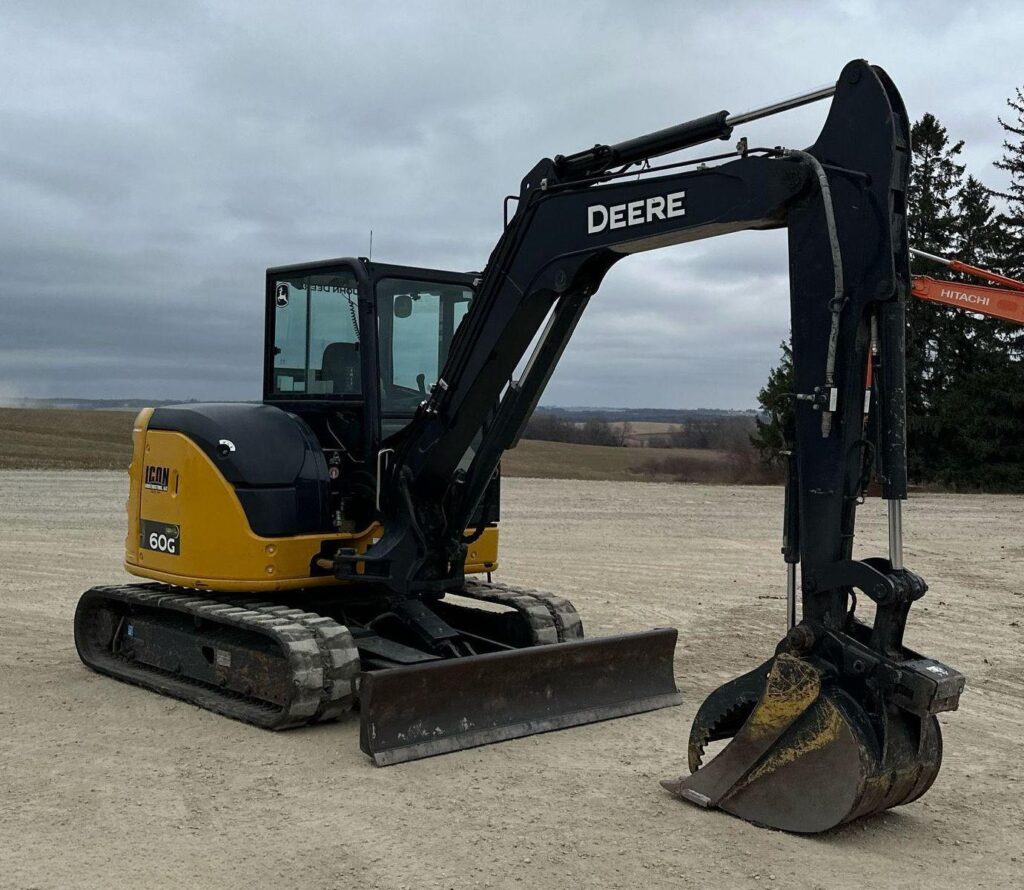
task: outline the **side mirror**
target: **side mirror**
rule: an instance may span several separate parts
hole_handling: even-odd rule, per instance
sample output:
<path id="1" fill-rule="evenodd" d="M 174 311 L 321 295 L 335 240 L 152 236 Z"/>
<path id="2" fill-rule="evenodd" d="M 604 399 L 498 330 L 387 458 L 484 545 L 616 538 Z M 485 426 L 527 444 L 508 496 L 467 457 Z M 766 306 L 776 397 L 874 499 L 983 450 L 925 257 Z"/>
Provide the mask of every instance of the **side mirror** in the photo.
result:
<path id="1" fill-rule="evenodd" d="M 413 302 L 411 296 L 406 294 L 395 295 L 394 302 L 394 317 L 403 319 L 411 316 L 413 309 Z"/>
<path id="2" fill-rule="evenodd" d="M 283 308 L 287 306 L 289 302 L 289 289 L 288 285 L 283 283 L 277 285 L 276 289 L 275 300 L 277 308 Z"/>

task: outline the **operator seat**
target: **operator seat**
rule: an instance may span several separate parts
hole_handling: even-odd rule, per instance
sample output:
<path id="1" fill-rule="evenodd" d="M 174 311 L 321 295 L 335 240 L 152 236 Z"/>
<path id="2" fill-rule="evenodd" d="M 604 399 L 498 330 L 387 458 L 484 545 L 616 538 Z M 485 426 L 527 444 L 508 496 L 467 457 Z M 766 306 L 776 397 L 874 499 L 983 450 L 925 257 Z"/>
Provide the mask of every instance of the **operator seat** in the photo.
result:
<path id="1" fill-rule="evenodd" d="M 322 360 L 322 379 L 332 381 L 332 394 L 361 395 L 360 351 L 358 343 L 332 342 L 325 347 Z"/>

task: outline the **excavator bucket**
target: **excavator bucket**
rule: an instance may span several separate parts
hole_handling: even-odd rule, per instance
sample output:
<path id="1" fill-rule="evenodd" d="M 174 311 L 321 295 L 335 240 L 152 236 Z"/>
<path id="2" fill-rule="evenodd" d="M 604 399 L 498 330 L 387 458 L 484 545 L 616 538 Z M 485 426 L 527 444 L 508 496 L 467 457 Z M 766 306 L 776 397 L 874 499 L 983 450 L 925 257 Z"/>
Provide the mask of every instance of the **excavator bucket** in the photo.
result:
<path id="1" fill-rule="evenodd" d="M 547 645 L 362 673 L 355 680 L 361 715 L 360 746 L 379 767 L 547 731 L 556 730 L 676 705 L 681 700 L 674 681 L 673 654 L 678 632 L 670 627 L 638 633 Z"/>
<path id="2" fill-rule="evenodd" d="M 870 719 L 864 708 L 813 660 L 782 653 L 759 668 L 719 688 L 704 702 L 693 724 L 689 747 L 690 774 L 661 784 L 678 797 L 704 807 L 717 808 L 759 825 L 799 833 L 818 833 L 861 817 L 915 800 L 929 788 L 941 764 L 941 738 L 937 721 L 932 714 L 917 715 L 894 708 L 883 709 L 880 724 Z M 706 744 L 731 737 L 727 746 L 706 765 L 701 766 Z"/>

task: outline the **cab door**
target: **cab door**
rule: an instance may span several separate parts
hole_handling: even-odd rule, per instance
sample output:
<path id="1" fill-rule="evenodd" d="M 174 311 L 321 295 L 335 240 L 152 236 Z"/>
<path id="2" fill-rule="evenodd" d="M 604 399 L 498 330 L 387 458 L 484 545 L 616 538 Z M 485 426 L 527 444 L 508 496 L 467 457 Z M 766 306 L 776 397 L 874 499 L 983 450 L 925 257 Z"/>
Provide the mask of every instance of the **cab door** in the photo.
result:
<path id="1" fill-rule="evenodd" d="M 284 267 L 268 270 L 267 354 L 265 360 L 264 400 L 294 400 L 363 401 L 363 341 L 359 314 L 360 294 L 364 289 L 356 266 L 338 261 L 334 264 Z"/>
<path id="2" fill-rule="evenodd" d="M 376 309 L 378 324 L 381 429 L 384 440 L 405 428 L 438 379 L 447 358 L 455 330 L 469 309 L 474 293 L 465 276 L 457 276 L 452 273 L 419 273 L 425 277 L 414 277 L 416 270 L 397 270 L 376 277 Z"/>

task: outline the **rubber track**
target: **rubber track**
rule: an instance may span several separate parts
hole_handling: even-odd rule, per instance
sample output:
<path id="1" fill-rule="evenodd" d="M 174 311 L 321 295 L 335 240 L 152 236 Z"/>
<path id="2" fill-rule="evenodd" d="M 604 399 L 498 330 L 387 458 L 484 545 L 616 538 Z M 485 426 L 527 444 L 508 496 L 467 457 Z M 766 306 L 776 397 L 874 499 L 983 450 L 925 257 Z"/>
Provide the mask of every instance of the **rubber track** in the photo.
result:
<path id="1" fill-rule="evenodd" d="M 201 706 L 205 709 L 266 728 L 277 730 L 333 719 L 353 707 L 351 681 L 360 668 L 358 652 L 348 629 L 329 618 L 272 603 L 205 599 L 179 588 L 153 583 L 91 588 L 81 599 L 75 621 L 76 643 L 83 661 L 98 672 Z M 97 640 L 89 636 L 103 626 L 93 605 L 97 598 L 157 610 L 168 610 L 214 623 L 260 634 L 277 642 L 290 668 L 292 694 L 285 707 L 269 703 L 159 669 L 148 667 L 114 655 L 109 648 L 111 639 Z"/>
<path id="2" fill-rule="evenodd" d="M 574 606 L 567 599 L 541 590 L 498 583 L 467 580 L 459 594 L 471 598 L 496 603 L 514 608 L 526 617 L 535 633 L 535 644 L 575 641 L 584 639 L 584 629 L 580 618 Z M 541 618 L 541 609 L 548 619 Z"/>
<path id="3" fill-rule="evenodd" d="M 290 620 L 310 630 L 320 649 L 324 671 L 324 693 L 317 713 L 313 722 L 325 722 L 334 719 L 351 710 L 355 703 L 352 681 L 361 668 L 359 653 L 351 634 L 346 627 L 328 617 L 272 602 L 252 602 L 243 604 L 245 608 L 267 615 Z"/>

